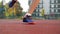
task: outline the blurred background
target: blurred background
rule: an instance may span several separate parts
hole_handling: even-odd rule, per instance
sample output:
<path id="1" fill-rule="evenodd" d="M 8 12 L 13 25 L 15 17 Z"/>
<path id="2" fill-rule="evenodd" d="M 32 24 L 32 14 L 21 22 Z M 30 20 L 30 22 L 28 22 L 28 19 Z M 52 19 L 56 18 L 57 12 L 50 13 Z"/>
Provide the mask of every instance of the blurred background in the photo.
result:
<path id="1" fill-rule="evenodd" d="M 16 2 L 14 6 L 11 8 L 10 9 L 9 4 L 11 0 L 0 0 L 0 19 L 22 19 L 22 18 L 29 10 L 30 6 L 34 0 L 30 0 L 24 1 L 25 0 L 21 1 L 23 0 L 18 0 L 18 2 Z M 55 20 L 60 19 L 60 0 L 40 0 L 40 2 L 34 11 L 32 15 L 33 19 L 50 19 L 48 20 L 53 19 L 57 19 Z M 7 1 L 8 1 L 8 2 L 7 3 Z"/>

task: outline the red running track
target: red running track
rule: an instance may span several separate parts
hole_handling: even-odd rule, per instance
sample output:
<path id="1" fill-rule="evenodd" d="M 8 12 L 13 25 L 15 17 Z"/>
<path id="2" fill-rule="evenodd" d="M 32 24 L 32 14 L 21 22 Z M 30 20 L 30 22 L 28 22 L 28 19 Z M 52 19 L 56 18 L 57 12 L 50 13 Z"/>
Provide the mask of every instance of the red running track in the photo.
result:
<path id="1" fill-rule="evenodd" d="M 30 25 L 32 24 L 28 25 L 30 24 L 22 24 L 22 21 L 20 20 L 11 20 L 5 19 L 7 20 L 2 19 L 2 21 L 0 18 L 0 34 L 60 34 L 60 20 L 35 20 L 36 24 L 35 22 L 35 25 Z"/>

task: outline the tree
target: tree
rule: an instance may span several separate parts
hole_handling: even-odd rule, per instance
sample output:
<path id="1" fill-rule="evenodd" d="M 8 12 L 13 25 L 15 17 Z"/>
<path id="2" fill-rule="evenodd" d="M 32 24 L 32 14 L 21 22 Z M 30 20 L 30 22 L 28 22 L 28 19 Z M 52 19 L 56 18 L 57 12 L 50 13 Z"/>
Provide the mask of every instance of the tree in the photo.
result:
<path id="1" fill-rule="evenodd" d="M 22 16 L 22 12 L 23 8 L 21 7 L 19 2 L 16 2 L 14 6 L 15 10 L 15 11 L 14 15 L 18 17 L 21 17 Z"/>
<path id="2" fill-rule="evenodd" d="M 23 8 L 21 7 L 19 2 L 17 2 L 13 5 L 14 6 L 10 8 L 9 5 L 9 3 L 6 4 L 5 7 L 6 8 L 5 13 L 7 17 L 16 17 L 14 18 L 19 17 L 23 16 L 22 15 L 22 12 Z"/>
<path id="3" fill-rule="evenodd" d="M 2 6 L 2 2 L 0 2 L 0 18 L 4 18 L 4 12 L 5 10 L 3 4 Z"/>

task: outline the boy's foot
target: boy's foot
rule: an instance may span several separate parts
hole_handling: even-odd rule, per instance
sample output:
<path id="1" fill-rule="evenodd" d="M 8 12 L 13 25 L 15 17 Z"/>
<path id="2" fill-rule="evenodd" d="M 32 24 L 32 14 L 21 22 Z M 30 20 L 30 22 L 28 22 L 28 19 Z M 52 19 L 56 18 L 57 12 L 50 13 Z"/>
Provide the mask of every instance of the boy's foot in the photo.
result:
<path id="1" fill-rule="evenodd" d="M 30 22 L 27 24 L 36 24 L 34 22 Z"/>
<path id="2" fill-rule="evenodd" d="M 33 22 L 24 22 L 24 24 L 36 24 Z"/>

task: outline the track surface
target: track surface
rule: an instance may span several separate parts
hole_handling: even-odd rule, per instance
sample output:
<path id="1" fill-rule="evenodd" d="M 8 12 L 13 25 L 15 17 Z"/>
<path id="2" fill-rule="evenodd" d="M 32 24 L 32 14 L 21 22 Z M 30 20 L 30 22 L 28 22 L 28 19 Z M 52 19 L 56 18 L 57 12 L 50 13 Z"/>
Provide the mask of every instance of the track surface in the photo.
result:
<path id="1" fill-rule="evenodd" d="M 35 22 L 35 25 L 29 24 L 23 24 L 21 20 L 11 20 L 5 19 L 7 20 L 1 19 L 0 20 L 0 34 L 60 34 L 60 20 L 35 20 L 36 24 Z"/>

